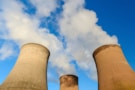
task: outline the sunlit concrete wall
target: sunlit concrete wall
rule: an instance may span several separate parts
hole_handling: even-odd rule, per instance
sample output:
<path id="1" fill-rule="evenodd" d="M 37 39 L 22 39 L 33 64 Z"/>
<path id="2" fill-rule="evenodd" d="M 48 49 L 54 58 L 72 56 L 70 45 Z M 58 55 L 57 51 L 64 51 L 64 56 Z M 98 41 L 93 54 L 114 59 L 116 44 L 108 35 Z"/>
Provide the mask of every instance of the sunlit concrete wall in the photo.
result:
<path id="1" fill-rule="evenodd" d="M 116 45 L 105 45 L 103 46 L 102 46 L 95 50 L 95 52 L 93 54 L 95 61 L 97 69 L 98 75 L 98 86 L 99 90 L 135 90 L 135 75 L 132 69 L 131 69 L 124 56 L 120 46 Z"/>
<path id="2" fill-rule="evenodd" d="M 13 69 L 7 78 L 2 85 L 1 87 L 0 85 L 0 90 L 47 90 L 47 74 L 46 76 L 47 70 L 47 65 L 49 54 L 50 54 L 47 48 L 41 45 L 33 43 L 28 43 L 30 44 L 25 44 L 21 49 L 21 51 L 17 61 Z"/>

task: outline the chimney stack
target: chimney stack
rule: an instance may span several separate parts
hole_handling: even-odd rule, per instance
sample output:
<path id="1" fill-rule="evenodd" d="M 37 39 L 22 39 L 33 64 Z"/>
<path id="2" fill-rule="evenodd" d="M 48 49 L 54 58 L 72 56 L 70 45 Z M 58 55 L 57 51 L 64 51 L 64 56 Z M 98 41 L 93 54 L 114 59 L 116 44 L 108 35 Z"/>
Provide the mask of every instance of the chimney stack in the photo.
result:
<path id="1" fill-rule="evenodd" d="M 97 90 L 135 90 L 135 74 L 131 68 L 130 67 L 126 60 L 120 47 L 121 46 L 115 45 L 106 45 L 102 46 L 95 50 L 94 54 L 93 52 L 93 57 L 94 57 L 97 69 L 98 75 L 98 87 L 99 89 Z"/>
<path id="2" fill-rule="evenodd" d="M 78 90 L 78 77 L 74 75 L 64 75 L 60 77 L 60 90 Z"/>
<path id="3" fill-rule="evenodd" d="M 22 46 L 21 51 L 17 61 L 13 69 L 10 73 L 9 75 L 2 85 L 1 84 L 0 90 L 47 90 L 47 74 L 46 76 L 47 70 L 47 64 L 49 56 L 49 50 L 45 47 L 41 45 L 33 43 L 29 43 Z"/>

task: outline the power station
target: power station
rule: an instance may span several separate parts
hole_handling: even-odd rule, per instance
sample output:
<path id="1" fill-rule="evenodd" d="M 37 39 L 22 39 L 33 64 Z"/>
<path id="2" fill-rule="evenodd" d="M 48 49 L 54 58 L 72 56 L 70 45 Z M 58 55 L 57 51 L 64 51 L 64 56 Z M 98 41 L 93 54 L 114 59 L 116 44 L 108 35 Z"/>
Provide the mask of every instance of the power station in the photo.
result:
<path id="1" fill-rule="evenodd" d="M 50 54 L 48 49 L 45 47 L 41 45 L 33 43 L 28 43 L 30 44 L 26 44 L 22 46 L 20 54 L 16 63 L 13 69 L 5 81 L 2 85 L 1 87 L 0 85 L 0 90 L 47 90 L 47 79 L 46 75 L 47 69 L 47 65 L 49 54 Z"/>
<path id="2" fill-rule="evenodd" d="M 79 90 L 78 87 L 78 77 L 74 75 L 64 75 L 60 77 L 60 90 Z"/>
<path id="3" fill-rule="evenodd" d="M 48 49 L 42 45 L 34 43 L 29 43 L 24 45 L 23 45 L 20 51 L 20 54 L 16 63 L 13 69 L 2 85 L 0 86 L 0 90 L 48 90 L 47 85 L 47 66 L 48 60 L 50 53 Z M 108 45 L 104 45 L 98 48 L 94 51 L 93 55 L 97 69 L 98 77 L 98 90 L 135 90 L 135 74 L 133 70 L 131 68 L 129 64 L 128 64 L 120 46 L 114 44 L 110 44 Z M 64 75 L 59 78 L 60 80 L 60 90 L 79 90 L 78 81 L 78 77 L 75 75 L 67 74 L 69 75 Z"/>
<path id="4" fill-rule="evenodd" d="M 102 47 L 97 48 L 93 54 L 95 61 L 97 69 L 98 75 L 98 90 L 135 90 L 135 74 L 131 68 L 130 67 L 125 58 L 121 48 L 119 47 L 121 46 L 115 45 L 103 45 L 105 46 L 100 46 Z"/>

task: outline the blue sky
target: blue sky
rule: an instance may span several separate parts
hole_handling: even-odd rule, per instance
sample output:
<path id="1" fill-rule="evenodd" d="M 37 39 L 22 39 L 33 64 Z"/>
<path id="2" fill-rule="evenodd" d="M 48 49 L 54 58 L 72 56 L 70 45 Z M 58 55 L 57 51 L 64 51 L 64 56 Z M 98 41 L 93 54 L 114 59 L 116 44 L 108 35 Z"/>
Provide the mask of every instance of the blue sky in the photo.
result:
<path id="1" fill-rule="evenodd" d="M 135 10 L 134 12 L 135 5 L 134 7 L 135 1 L 133 0 L 115 0 L 106 0 L 100 1 L 96 0 L 92 1 L 93 0 L 86 0 L 86 2 L 88 1 L 89 3 L 89 5 L 86 3 L 86 8 L 88 8 L 95 11 L 99 20 L 98 23 L 101 27 L 111 35 L 115 34 L 118 38 L 118 41 L 121 46 L 126 57 L 129 63 L 135 71 L 135 63 L 133 59 L 134 59 L 134 55 L 135 47 L 134 49 L 135 44 L 134 39 L 135 21 Z"/>
<path id="2" fill-rule="evenodd" d="M 26 43 L 31 42 L 39 43 L 44 45 L 50 50 L 51 54 L 49 61 L 48 72 L 48 86 L 49 90 L 59 90 L 59 76 L 66 74 L 74 74 L 78 75 L 79 79 L 79 84 L 80 90 L 98 90 L 97 83 L 96 70 L 94 62 L 92 55 L 93 51 L 98 47 L 105 44 L 120 44 L 127 59 L 134 71 L 135 69 L 134 55 L 135 51 L 135 41 L 134 43 L 135 34 L 134 30 L 135 30 L 135 0 L 101 0 L 103 1 L 95 0 L 62 0 L 18 0 L 1 0 L 0 3 L 0 83 L 2 83 L 7 76 L 14 65 L 18 56 L 19 52 L 21 46 Z"/>

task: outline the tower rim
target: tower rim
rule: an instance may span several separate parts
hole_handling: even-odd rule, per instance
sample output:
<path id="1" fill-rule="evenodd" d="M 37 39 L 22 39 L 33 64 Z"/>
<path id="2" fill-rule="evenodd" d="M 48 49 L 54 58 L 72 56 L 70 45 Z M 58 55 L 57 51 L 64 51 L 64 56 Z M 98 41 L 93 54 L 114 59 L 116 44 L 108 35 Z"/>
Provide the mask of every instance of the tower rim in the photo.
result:
<path id="1" fill-rule="evenodd" d="M 42 44 L 30 42 L 31 43 L 26 43 L 22 45 L 21 49 L 25 47 L 26 46 L 31 45 L 40 46 L 46 49 L 50 56 L 50 51 L 47 47 Z"/>
<path id="2" fill-rule="evenodd" d="M 104 49 L 108 48 L 109 47 L 115 47 L 122 48 L 117 44 L 104 44 L 106 45 L 102 45 L 95 49 L 93 53 L 93 57 L 95 57 L 98 53 Z"/>

